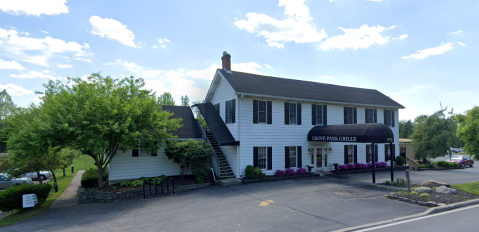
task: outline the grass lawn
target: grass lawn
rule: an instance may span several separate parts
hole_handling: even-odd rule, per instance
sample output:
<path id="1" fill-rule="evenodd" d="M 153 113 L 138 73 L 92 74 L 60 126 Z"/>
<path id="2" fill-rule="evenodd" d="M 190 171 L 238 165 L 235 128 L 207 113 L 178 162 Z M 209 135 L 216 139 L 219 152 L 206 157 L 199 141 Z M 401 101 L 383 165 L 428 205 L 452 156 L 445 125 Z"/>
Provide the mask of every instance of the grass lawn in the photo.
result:
<path id="1" fill-rule="evenodd" d="M 475 182 L 467 183 L 452 185 L 451 186 L 451 187 L 459 190 L 467 192 L 472 194 L 479 195 L 479 181 Z"/>
<path id="2" fill-rule="evenodd" d="M 64 178 L 62 169 L 57 170 L 55 173 L 57 177 L 58 188 L 59 192 L 55 193 L 53 187 L 49 195 L 44 203 L 36 209 L 32 210 L 28 210 L 24 212 L 19 211 L 21 210 L 14 211 L 5 217 L 0 219 L 0 227 L 9 225 L 14 224 L 45 212 L 48 211 L 52 203 L 60 196 L 76 174 L 80 170 L 85 170 L 89 166 L 93 164 L 94 160 L 90 157 L 85 155 L 81 155 L 78 159 L 75 159 L 73 163 L 75 171 L 75 173 L 71 173 L 71 168 L 66 168 L 66 175 Z M 53 185 L 53 180 L 51 180 L 51 184 Z"/>

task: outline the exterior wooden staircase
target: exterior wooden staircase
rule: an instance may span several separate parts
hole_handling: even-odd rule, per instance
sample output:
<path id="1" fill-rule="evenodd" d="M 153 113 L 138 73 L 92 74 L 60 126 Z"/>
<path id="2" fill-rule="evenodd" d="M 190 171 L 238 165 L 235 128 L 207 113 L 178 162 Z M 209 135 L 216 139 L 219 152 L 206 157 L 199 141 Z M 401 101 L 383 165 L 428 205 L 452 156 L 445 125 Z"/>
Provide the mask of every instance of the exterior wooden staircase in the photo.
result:
<path id="1" fill-rule="evenodd" d="M 216 162 L 217 162 L 219 167 L 219 171 L 218 176 L 219 174 L 219 179 L 232 178 L 236 177 L 231 167 L 228 162 L 226 157 L 222 151 L 220 147 L 212 133 L 208 130 L 205 131 L 210 144 L 212 147 L 215 153 L 216 158 Z"/>

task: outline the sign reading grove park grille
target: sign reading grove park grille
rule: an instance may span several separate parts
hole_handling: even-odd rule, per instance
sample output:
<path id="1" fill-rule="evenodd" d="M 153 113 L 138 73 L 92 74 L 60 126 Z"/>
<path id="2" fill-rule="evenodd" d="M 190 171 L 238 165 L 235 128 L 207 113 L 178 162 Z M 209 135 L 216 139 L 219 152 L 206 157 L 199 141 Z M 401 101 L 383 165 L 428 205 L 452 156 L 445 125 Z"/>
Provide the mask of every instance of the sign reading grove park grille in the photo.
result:
<path id="1" fill-rule="evenodd" d="M 357 137 L 353 137 L 339 136 L 312 136 L 312 140 L 314 141 L 318 141 L 335 142 L 357 142 Z"/>

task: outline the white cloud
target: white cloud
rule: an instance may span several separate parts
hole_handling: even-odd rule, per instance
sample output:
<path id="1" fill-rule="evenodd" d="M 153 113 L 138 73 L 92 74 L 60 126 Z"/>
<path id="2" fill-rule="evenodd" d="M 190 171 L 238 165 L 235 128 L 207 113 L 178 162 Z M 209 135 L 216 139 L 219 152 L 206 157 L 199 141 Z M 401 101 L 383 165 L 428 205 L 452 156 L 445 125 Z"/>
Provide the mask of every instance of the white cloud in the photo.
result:
<path id="1" fill-rule="evenodd" d="M 222 68 L 219 65 L 215 64 L 211 64 L 211 65 L 204 69 L 200 70 L 194 70 L 187 72 L 187 75 L 191 76 L 194 79 L 200 79 L 210 81 L 212 80 L 215 73 L 218 68 Z M 234 67 L 234 64 L 231 66 Z"/>
<path id="2" fill-rule="evenodd" d="M 11 74 L 10 76 L 12 77 L 25 79 L 25 78 L 29 79 L 42 78 L 53 80 L 60 80 L 61 78 L 62 77 L 57 77 L 50 75 L 48 70 L 43 71 L 45 72 L 31 71 L 27 72 L 29 73 L 15 74 Z"/>
<path id="3" fill-rule="evenodd" d="M 4 89 L 10 94 L 8 95 L 17 96 L 22 96 L 30 94 L 33 94 L 34 92 L 30 90 L 24 88 L 20 86 L 10 83 L 9 84 L 3 85 L 0 84 L 0 89 Z"/>
<path id="4" fill-rule="evenodd" d="M 334 79 L 334 77 L 330 76 L 321 76 L 318 78 L 325 79 Z"/>
<path id="5" fill-rule="evenodd" d="M 84 56 L 88 55 L 86 50 L 90 46 L 87 44 L 82 45 L 75 42 L 65 42 L 64 40 L 53 38 L 48 36 L 44 38 L 34 38 L 26 36 L 20 36 L 16 30 L 7 30 L 0 28 L 0 50 L 4 50 L 8 55 L 24 61 L 41 65 L 48 66 L 48 60 L 56 53 L 65 53 L 70 52 L 77 56 Z"/>
<path id="6" fill-rule="evenodd" d="M 20 64 L 16 61 L 13 60 L 9 62 L 10 61 L 5 61 L 1 59 L 0 60 L 0 69 L 9 69 L 24 70 L 25 68 Z"/>
<path id="7" fill-rule="evenodd" d="M 273 69 L 273 67 L 267 64 L 264 64 L 264 66 L 270 69 Z"/>
<path id="8" fill-rule="evenodd" d="M 75 58 L 75 60 L 79 60 L 87 62 L 93 62 L 89 59 L 83 58 L 76 57 L 78 58 Z"/>
<path id="9" fill-rule="evenodd" d="M 92 16 L 89 21 L 92 27 L 91 33 L 94 34 L 99 35 L 103 38 L 104 37 L 119 41 L 125 45 L 136 48 L 137 46 L 134 41 L 135 36 L 132 31 L 128 30 L 126 25 L 124 25 L 118 21 L 113 19 L 109 19 L 107 18 L 103 19 L 98 16 Z"/>
<path id="10" fill-rule="evenodd" d="M 448 33 L 446 34 L 458 34 L 464 32 L 461 30 L 457 30 L 459 31 L 456 31 Z"/>
<path id="11" fill-rule="evenodd" d="M 50 32 L 46 31 L 39 29 L 42 33 L 49 34 L 49 33 Z"/>
<path id="12" fill-rule="evenodd" d="M 413 58 L 416 59 L 422 59 L 432 55 L 438 55 L 446 52 L 453 49 L 452 43 L 447 43 L 440 46 L 426 49 L 422 50 L 418 50 L 417 53 L 412 54 L 408 56 L 403 56 L 400 58 L 405 59 Z"/>
<path id="13" fill-rule="evenodd" d="M 72 65 L 64 64 L 57 64 L 57 67 L 60 68 L 72 68 L 73 66 Z"/>
<path id="14" fill-rule="evenodd" d="M 293 41 L 296 43 L 303 43 L 318 42 L 327 37 L 327 36 L 324 30 L 318 31 L 315 25 L 311 24 L 310 22 L 313 18 L 310 16 L 309 9 L 304 3 L 305 0 L 280 0 L 278 6 L 285 7 L 284 13 L 289 16 L 287 19 L 279 20 L 273 18 L 267 15 L 254 13 L 246 13 L 247 20 L 239 20 L 234 23 L 238 28 L 247 30 L 247 31 L 264 37 L 269 46 L 280 48 L 284 48 L 284 43 Z"/>
<path id="15" fill-rule="evenodd" d="M 377 2 L 381 2 L 383 0 L 367 0 L 370 1 Z"/>
<path id="16" fill-rule="evenodd" d="M 242 72 L 258 74 L 263 75 L 265 74 L 256 69 L 261 68 L 263 67 L 255 62 L 250 62 L 248 63 L 242 63 L 232 64 L 232 70 L 234 71 L 238 71 Z"/>
<path id="17" fill-rule="evenodd" d="M 392 38 L 395 40 L 396 39 L 402 40 L 408 37 L 408 34 L 402 34 L 398 37 L 396 38 Z"/>
<path id="18" fill-rule="evenodd" d="M 169 43 L 171 42 L 167 39 L 157 38 L 158 42 L 160 43 L 160 47 L 164 49 L 165 49 L 167 48 L 165 43 Z"/>
<path id="19" fill-rule="evenodd" d="M 154 45 L 153 47 L 152 45 L 152 48 L 157 49 L 158 47 Z"/>
<path id="20" fill-rule="evenodd" d="M 467 45 L 461 42 L 458 42 L 458 44 L 462 46 L 466 46 Z"/>
<path id="21" fill-rule="evenodd" d="M 41 14 L 50 15 L 56 15 L 69 12 L 68 7 L 66 4 L 67 0 L 5 0 L 0 2 L 0 9 L 5 12 L 12 14 L 18 15 L 22 14 L 29 15 L 40 16 Z"/>
<path id="22" fill-rule="evenodd" d="M 347 29 L 340 27 L 340 29 L 345 33 L 342 35 L 334 36 L 328 39 L 321 43 L 318 47 L 323 50 L 338 49 L 345 50 L 343 49 L 350 48 L 355 49 L 362 48 L 366 48 L 374 44 L 383 44 L 387 42 L 390 38 L 381 34 L 385 30 L 393 29 L 396 27 L 394 25 L 388 28 L 379 25 L 370 27 L 365 24 L 358 29 L 351 28 Z"/>

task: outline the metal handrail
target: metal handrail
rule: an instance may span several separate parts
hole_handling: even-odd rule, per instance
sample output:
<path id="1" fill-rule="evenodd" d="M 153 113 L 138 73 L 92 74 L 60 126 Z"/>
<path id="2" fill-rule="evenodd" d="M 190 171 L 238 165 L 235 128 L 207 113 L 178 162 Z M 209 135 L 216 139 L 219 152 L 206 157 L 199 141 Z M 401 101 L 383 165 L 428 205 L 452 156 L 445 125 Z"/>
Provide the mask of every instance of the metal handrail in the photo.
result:
<path id="1" fill-rule="evenodd" d="M 219 177 L 220 175 L 220 166 L 218 158 L 215 152 L 213 152 L 213 154 L 209 157 L 209 161 L 216 175 L 216 177 Z M 198 119 L 197 121 L 199 128 L 200 126 L 201 131 L 206 143 L 210 145 L 213 148 L 211 145 L 211 143 L 208 138 L 204 129 Z"/>
<path id="2" fill-rule="evenodd" d="M 419 164 L 418 162 L 414 160 L 409 157 L 406 157 L 406 160 L 410 163 L 414 170 L 418 170 L 418 166 Z"/>

